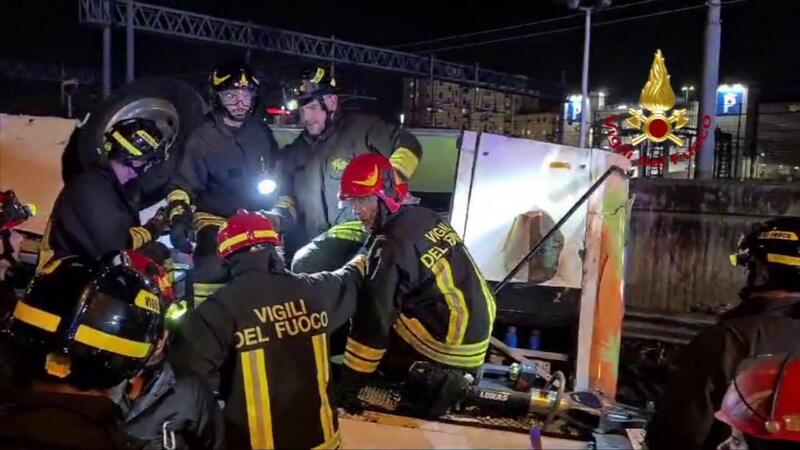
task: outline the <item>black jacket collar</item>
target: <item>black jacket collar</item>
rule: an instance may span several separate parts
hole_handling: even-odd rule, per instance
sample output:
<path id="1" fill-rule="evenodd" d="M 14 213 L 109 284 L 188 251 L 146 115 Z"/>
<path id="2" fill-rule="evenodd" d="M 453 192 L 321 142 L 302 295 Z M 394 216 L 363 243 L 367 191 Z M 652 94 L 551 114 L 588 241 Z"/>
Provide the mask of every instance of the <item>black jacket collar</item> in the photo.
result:
<path id="1" fill-rule="evenodd" d="M 274 249 L 275 248 L 266 248 L 266 249 L 252 252 L 244 251 L 230 257 L 230 262 L 231 272 L 234 277 L 253 271 L 268 271 L 274 273 L 285 273 L 286 271 Z"/>

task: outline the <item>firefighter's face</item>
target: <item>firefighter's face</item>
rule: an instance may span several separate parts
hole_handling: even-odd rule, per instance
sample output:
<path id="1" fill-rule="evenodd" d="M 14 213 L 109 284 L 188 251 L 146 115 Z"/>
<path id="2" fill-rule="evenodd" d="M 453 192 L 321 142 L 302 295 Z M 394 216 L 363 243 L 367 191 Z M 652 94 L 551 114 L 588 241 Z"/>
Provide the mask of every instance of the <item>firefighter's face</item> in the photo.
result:
<path id="1" fill-rule="evenodd" d="M 316 99 L 304 105 L 299 109 L 300 121 L 309 135 L 314 136 L 321 135 L 325 130 L 327 122 L 328 114 L 336 111 L 338 106 L 338 97 L 335 95 L 326 95 L 322 98 L 326 108 L 323 108 L 318 99 Z"/>
<path id="2" fill-rule="evenodd" d="M 323 133 L 326 127 L 327 113 L 320 104 L 318 100 L 313 100 L 300 108 L 300 119 L 303 126 L 310 136 L 317 136 Z"/>
<path id="3" fill-rule="evenodd" d="M 255 93 L 246 89 L 232 89 L 230 90 L 223 91 L 218 94 L 220 102 L 227 111 L 231 118 L 238 121 L 244 121 L 252 107 Z"/>
<path id="4" fill-rule="evenodd" d="M 352 200 L 352 211 L 358 218 L 362 222 L 363 226 L 366 230 L 373 230 L 374 226 L 375 226 L 379 208 L 377 196 L 370 196 L 372 197 L 357 198 Z"/>

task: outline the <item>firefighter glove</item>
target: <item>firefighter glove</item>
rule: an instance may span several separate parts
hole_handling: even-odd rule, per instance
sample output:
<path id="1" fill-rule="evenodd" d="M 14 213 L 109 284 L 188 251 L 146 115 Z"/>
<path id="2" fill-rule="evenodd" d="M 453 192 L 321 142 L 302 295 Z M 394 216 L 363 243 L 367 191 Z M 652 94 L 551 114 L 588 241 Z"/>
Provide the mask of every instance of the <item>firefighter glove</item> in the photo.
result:
<path id="1" fill-rule="evenodd" d="M 191 228 L 191 222 L 188 220 L 176 220 L 178 221 L 173 221 L 170 230 L 170 241 L 173 247 L 184 253 L 192 253 L 193 249 L 190 236 Z"/>
<path id="2" fill-rule="evenodd" d="M 170 223 L 167 209 L 162 207 L 158 209 L 155 214 L 144 226 L 150 233 L 154 240 L 169 231 Z"/>

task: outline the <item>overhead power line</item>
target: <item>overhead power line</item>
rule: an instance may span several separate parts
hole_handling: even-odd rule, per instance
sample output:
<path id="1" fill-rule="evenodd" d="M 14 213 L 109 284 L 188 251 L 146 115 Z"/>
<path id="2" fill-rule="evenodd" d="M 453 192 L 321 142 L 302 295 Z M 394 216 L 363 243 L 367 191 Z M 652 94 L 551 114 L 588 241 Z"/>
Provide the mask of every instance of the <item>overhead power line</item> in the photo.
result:
<path id="1" fill-rule="evenodd" d="M 492 33 L 511 30 L 560 21 L 575 18 L 583 15 L 581 12 L 568 15 L 509 26 L 484 30 L 425 40 L 401 44 L 389 47 L 395 49 L 400 48 L 411 47 L 426 44 L 452 40 Z M 656 2 L 661 0 L 640 0 L 642 1 L 619 5 L 597 10 L 597 13 L 614 11 L 644 4 Z"/>
<path id="2" fill-rule="evenodd" d="M 522 39 L 576 30 L 583 29 L 583 25 L 563 28 L 519 35 L 476 42 L 449 46 L 426 50 L 426 52 L 434 53 L 463 48 L 487 45 L 495 43 L 512 41 Z M 707 5 L 701 4 L 671 10 L 628 17 L 593 23 L 592 28 L 596 27 L 618 23 L 682 12 L 702 8 Z M 748 1 L 749 0 L 733 0 L 723 3 L 723 6 L 727 6 Z"/>

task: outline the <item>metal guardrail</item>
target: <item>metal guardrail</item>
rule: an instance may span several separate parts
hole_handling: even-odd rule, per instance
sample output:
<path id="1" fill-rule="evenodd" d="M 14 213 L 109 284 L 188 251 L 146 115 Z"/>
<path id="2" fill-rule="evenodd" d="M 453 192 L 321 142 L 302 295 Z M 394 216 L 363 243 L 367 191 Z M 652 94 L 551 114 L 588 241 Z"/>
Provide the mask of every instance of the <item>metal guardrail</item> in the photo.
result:
<path id="1" fill-rule="evenodd" d="M 160 6 L 133 2 L 133 26 L 135 30 L 165 35 L 236 46 L 251 49 L 281 53 L 334 63 L 340 63 L 385 70 L 425 78 L 432 78 L 461 84 L 537 97 L 560 98 L 560 89 L 545 83 L 535 83 L 525 76 L 489 70 L 474 66 L 443 61 L 430 57 L 301 33 L 278 29 Z M 108 25 L 111 21 L 109 2 L 102 0 L 79 0 L 79 18 L 81 22 L 99 25 Z M 127 2 L 117 1 L 114 8 L 113 25 L 125 27 L 127 19 Z"/>

